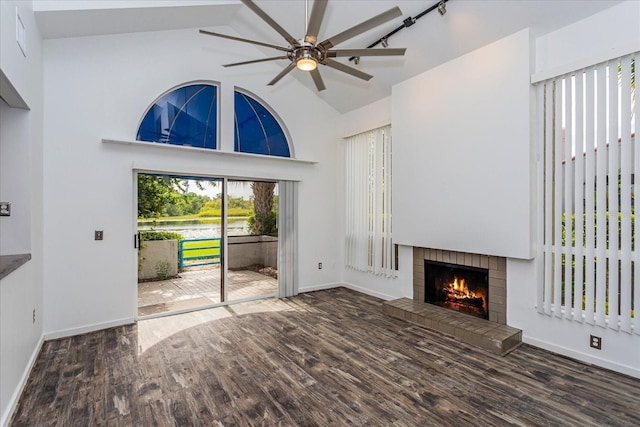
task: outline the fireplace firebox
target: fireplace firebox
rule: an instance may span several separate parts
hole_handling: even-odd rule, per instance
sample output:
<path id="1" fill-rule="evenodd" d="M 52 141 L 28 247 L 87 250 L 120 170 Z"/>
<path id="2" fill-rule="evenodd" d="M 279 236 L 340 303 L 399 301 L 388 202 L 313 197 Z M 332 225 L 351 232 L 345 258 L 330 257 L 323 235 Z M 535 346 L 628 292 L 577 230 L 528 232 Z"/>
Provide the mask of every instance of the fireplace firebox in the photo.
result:
<path id="1" fill-rule="evenodd" d="M 425 294 L 425 302 L 451 309 L 485 319 L 489 319 L 489 290 L 488 269 L 424 260 Z"/>

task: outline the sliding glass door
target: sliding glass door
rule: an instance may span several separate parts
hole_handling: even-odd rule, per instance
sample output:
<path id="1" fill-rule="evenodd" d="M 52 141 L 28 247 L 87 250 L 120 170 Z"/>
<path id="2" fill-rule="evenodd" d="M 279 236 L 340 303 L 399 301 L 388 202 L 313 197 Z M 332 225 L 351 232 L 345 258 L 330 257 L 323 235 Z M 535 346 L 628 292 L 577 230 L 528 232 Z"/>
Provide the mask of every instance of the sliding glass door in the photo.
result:
<path id="1" fill-rule="evenodd" d="M 275 296 L 278 289 L 278 214 L 277 182 L 270 182 L 227 180 L 227 265 L 226 286 L 228 302 L 266 296 Z M 251 213 L 246 216 L 247 208 Z"/>
<path id="2" fill-rule="evenodd" d="M 209 307 L 229 302 L 277 295 L 278 288 L 278 185 L 274 182 L 243 181 L 223 178 L 195 177 L 138 173 L 137 177 L 138 193 L 138 209 L 137 226 L 139 246 L 138 255 L 138 316 L 150 316 L 182 312 Z"/>

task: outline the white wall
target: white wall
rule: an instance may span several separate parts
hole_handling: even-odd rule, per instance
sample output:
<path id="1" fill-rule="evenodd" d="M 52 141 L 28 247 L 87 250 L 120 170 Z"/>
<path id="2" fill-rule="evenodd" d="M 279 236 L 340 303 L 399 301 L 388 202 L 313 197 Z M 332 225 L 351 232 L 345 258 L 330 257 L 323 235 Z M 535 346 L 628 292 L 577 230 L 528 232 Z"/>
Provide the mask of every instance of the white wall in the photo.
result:
<path id="1" fill-rule="evenodd" d="M 42 342 L 42 289 L 38 275 L 38 263 L 31 260 L 4 278 L 0 282 L 0 326 L 1 342 L 0 375 L 2 379 L 0 389 L 0 425 L 6 425 L 11 415 L 37 356 Z M 32 309 L 36 309 L 36 322 L 32 321 Z"/>
<path id="2" fill-rule="evenodd" d="M 636 0 L 622 3 L 576 23 L 545 35 L 536 39 L 536 59 L 535 68 L 536 72 L 543 72 L 579 63 L 585 66 L 608 59 L 622 48 L 632 48 L 640 51 L 640 27 L 638 23 L 640 16 L 640 3 Z M 582 63 L 586 60 L 591 62 Z M 563 71 L 571 71 L 567 69 Z"/>
<path id="3" fill-rule="evenodd" d="M 283 63 L 274 63 L 270 73 L 256 73 L 250 66 L 225 70 L 220 64 L 262 54 L 250 46 L 203 37 L 195 29 L 177 31 L 49 40 L 45 42 L 45 98 L 47 113 L 45 120 L 45 202 L 47 215 L 45 223 L 46 337 L 60 336 L 131 321 L 135 314 L 136 268 L 132 242 L 135 225 L 133 170 L 164 171 L 215 176 L 299 179 L 299 233 L 300 291 L 338 282 L 342 272 L 338 251 L 339 229 L 338 196 L 326 188 L 338 188 L 335 159 L 339 140 L 338 128 L 326 125 L 337 121 L 338 113 L 328 107 L 294 79 L 285 77 L 275 88 L 265 86 L 282 68 Z M 317 161 L 317 164 L 303 164 L 274 159 L 243 159 L 186 149 L 102 144 L 101 138 L 133 140 L 140 120 L 147 107 L 161 94 L 174 86 L 198 79 L 222 82 L 221 97 L 223 148 L 233 147 L 231 103 L 234 84 L 247 89 L 268 103 L 282 119 L 289 129 L 297 158 Z M 92 232 L 97 229 L 104 230 L 104 241 L 94 241 Z M 319 261 L 325 266 L 321 271 L 316 268 Z"/>
<path id="4" fill-rule="evenodd" d="M 400 244 L 519 258 L 532 258 L 531 230 L 532 212 L 530 197 L 532 174 L 530 139 L 530 90 L 529 78 L 531 70 L 529 30 L 524 30 L 437 67 L 393 87 L 392 97 L 394 150 L 393 167 L 394 240 Z"/>
<path id="5" fill-rule="evenodd" d="M 31 252 L 32 259 L 0 281 L 0 425 L 5 425 L 8 421 L 42 342 L 43 321 L 42 243 L 43 221 L 42 192 L 42 152 L 43 74 L 41 38 L 36 27 L 30 1 L 1 1 L 0 6 L 0 68 L 19 96 L 31 110 L 11 109 L 0 100 L 0 180 L 0 200 L 12 202 L 12 217 L 0 217 L 0 254 Z M 18 7 L 26 30 L 27 46 L 27 58 L 19 50 L 15 38 L 15 11 Z M 33 310 L 37 313 L 35 323 L 33 319 Z"/>
<path id="6" fill-rule="evenodd" d="M 599 365 L 640 378 L 640 336 L 554 317 L 539 314 L 536 309 L 536 283 L 543 278 L 536 277 L 536 260 L 521 260 L 509 259 L 507 265 L 507 295 L 508 307 L 507 318 L 509 325 L 522 329 L 524 341 L 543 348 L 581 360 Z M 542 73 L 561 68 L 568 72 L 567 66 L 576 63 L 583 63 L 593 57 L 602 62 L 608 53 L 618 50 L 632 43 L 640 43 L 640 2 L 630 1 L 613 7 L 582 21 L 549 34 L 536 40 L 536 72 Z M 602 337 L 602 350 L 591 349 L 589 345 L 589 338 L 591 334 Z"/>

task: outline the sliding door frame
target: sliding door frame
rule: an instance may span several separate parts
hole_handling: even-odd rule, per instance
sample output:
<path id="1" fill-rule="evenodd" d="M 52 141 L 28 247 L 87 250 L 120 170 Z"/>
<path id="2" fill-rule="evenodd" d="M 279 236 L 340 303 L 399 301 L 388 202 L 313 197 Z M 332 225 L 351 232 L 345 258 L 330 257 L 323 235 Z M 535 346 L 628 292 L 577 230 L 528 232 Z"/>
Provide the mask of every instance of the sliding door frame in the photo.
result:
<path id="1" fill-rule="evenodd" d="M 134 317 L 134 321 L 184 313 L 265 298 L 276 297 L 285 297 L 297 294 L 298 271 L 297 260 L 297 182 L 262 178 L 220 176 L 172 172 L 160 170 L 133 169 L 132 173 L 133 181 L 132 208 L 134 246 L 133 254 L 134 262 L 134 286 L 132 294 Z M 205 306 L 143 316 L 138 316 L 138 287 L 137 276 L 138 254 L 137 241 L 138 227 L 137 223 L 138 215 L 138 178 L 139 174 L 171 175 L 184 175 L 219 180 L 222 184 L 221 240 L 222 238 L 221 259 L 220 302 L 206 305 Z M 284 186 L 289 185 L 287 192 L 286 203 L 279 203 L 278 211 L 279 227 L 286 236 L 286 242 L 279 231 L 278 237 L 278 269 L 283 268 L 283 272 L 278 274 L 278 290 L 274 293 L 250 297 L 229 301 L 227 285 L 228 281 L 228 222 L 227 214 L 228 210 L 228 184 L 230 180 L 247 181 L 265 181 L 278 183 L 279 192 L 284 191 Z"/>

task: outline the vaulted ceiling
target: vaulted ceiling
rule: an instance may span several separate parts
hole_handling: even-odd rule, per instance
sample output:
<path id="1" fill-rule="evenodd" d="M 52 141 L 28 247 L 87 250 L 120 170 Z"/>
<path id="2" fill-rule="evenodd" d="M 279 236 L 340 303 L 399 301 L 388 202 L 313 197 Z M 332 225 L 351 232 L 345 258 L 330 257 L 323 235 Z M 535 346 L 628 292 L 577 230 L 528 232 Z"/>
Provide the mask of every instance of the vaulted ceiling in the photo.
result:
<path id="1" fill-rule="evenodd" d="M 339 60 L 374 76 L 370 81 L 364 81 L 324 66 L 319 66 L 327 89 L 318 93 L 308 73 L 295 69 L 283 79 L 295 79 L 341 113 L 353 110 L 390 95 L 393 85 L 524 28 L 530 28 L 535 36 L 543 35 L 620 3 L 616 0 L 449 0 L 446 5 L 447 12 L 443 17 L 435 10 L 389 38 L 389 47 L 407 47 L 407 54 L 402 57 L 363 57 L 357 66 L 343 57 Z M 34 0 L 34 8 L 39 29 L 44 39 L 192 28 L 201 28 L 287 47 L 287 42 L 262 20 L 237 0 L 157 0 L 96 0 L 92 1 L 48 0 Z M 318 36 L 321 41 L 397 5 L 404 15 L 336 46 L 340 48 L 363 48 L 402 25 L 405 19 L 416 16 L 438 2 L 430 0 L 367 1 L 355 0 L 330 0 Z M 257 0 L 256 4 L 295 37 L 301 38 L 305 35 L 306 16 L 311 12 L 312 0 Z M 234 62 L 278 56 L 282 53 L 269 48 L 235 49 L 239 42 L 203 36 L 203 45 L 209 44 L 226 52 L 225 64 L 231 53 Z M 248 65 L 236 68 L 239 73 L 254 73 L 266 83 L 288 64 L 288 59 Z"/>

